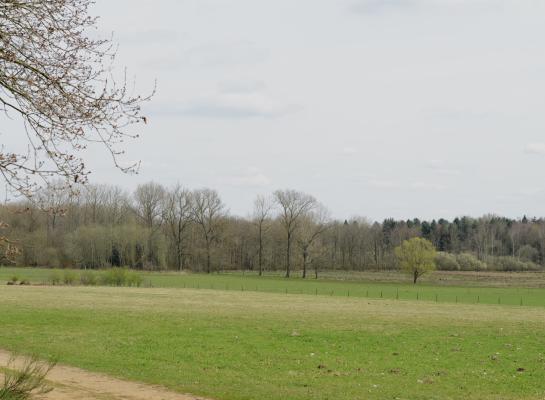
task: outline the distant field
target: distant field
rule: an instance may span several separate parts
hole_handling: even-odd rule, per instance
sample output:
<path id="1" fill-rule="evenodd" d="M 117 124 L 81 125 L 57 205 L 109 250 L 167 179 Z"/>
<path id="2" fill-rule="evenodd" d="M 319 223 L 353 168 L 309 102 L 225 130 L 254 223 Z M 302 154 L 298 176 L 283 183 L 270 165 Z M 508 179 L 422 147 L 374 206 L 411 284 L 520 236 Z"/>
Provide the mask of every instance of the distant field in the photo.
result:
<path id="1" fill-rule="evenodd" d="M 0 285 L 0 348 L 57 357 L 60 362 L 117 376 L 165 386 L 174 390 L 207 396 L 219 400 L 261 399 L 265 400 L 342 399 L 543 399 L 545 395 L 545 308 L 489 305 L 437 304 L 430 302 L 379 300 L 357 298 L 193 289 L 13 286 Z"/>
<path id="2" fill-rule="evenodd" d="M 496 304 L 518 306 L 523 305 L 545 307 L 545 288 L 540 288 L 545 282 L 545 273 L 507 273 L 437 272 L 430 274 L 419 284 L 413 285 L 407 275 L 397 272 L 339 273 L 324 273 L 320 280 L 295 278 L 286 279 L 278 275 L 259 277 L 254 273 L 242 275 L 241 273 L 217 274 L 193 274 L 166 272 L 164 273 L 142 273 L 145 286 L 165 288 L 184 288 L 266 292 L 288 294 L 326 295 L 331 296 L 375 298 L 473 304 Z M 20 279 L 27 279 L 36 284 L 46 283 L 54 271 L 62 275 L 63 270 L 8 268 L 0 268 L 0 286 L 15 275 Z"/>

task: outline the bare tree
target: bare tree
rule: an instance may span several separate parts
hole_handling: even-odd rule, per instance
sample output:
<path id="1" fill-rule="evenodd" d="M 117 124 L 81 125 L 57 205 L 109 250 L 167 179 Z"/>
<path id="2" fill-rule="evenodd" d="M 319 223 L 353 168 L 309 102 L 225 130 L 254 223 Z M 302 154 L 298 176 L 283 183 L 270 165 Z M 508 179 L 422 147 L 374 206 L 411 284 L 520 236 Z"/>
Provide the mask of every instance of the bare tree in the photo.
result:
<path id="1" fill-rule="evenodd" d="M 125 77 L 119 84 L 114 81 L 112 71 L 115 53 L 109 40 L 89 38 L 88 33 L 96 28 L 97 18 L 90 16 L 88 10 L 94 0 L 19 0 L 0 2 L 0 110 L 5 117 L 20 121 L 22 131 L 19 149 L 9 149 L 0 144 L 0 172 L 11 189 L 30 198 L 42 186 L 61 178 L 66 186 L 87 182 L 89 172 L 84 161 L 84 154 L 89 143 L 101 143 L 112 157 L 114 165 L 124 171 L 135 171 L 138 165 L 134 164 L 123 166 L 118 162 L 118 157 L 122 152 L 119 146 L 127 138 L 139 136 L 128 129 L 134 124 L 147 121 L 140 111 L 141 103 L 151 98 L 130 94 Z M 4 247 L 11 251 L 11 247 L 7 241 Z"/>
<path id="2" fill-rule="evenodd" d="M 150 182 L 138 186 L 134 193 L 135 205 L 135 213 L 145 226 L 151 230 L 154 230 L 161 220 L 162 212 L 163 200 L 165 196 L 165 190 L 163 186 L 154 182 Z"/>
<path id="3" fill-rule="evenodd" d="M 50 184 L 46 189 L 42 190 L 37 194 L 36 199 L 41 209 L 47 216 L 47 229 L 48 243 L 51 239 L 51 236 L 54 232 L 60 219 L 66 215 L 68 207 L 68 204 L 71 198 L 71 193 L 65 190 L 62 190 L 63 186 L 62 182 L 58 181 Z"/>
<path id="4" fill-rule="evenodd" d="M 272 210 L 274 205 L 270 198 L 259 195 L 254 202 L 253 222 L 257 229 L 258 237 L 258 260 L 259 276 L 261 276 L 263 271 L 263 258 L 264 236 L 269 227 L 267 222 L 271 215 Z"/>
<path id="5" fill-rule="evenodd" d="M 312 261 L 311 254 L 311 249 L 316 243 L 318 238 L 325 232 L 328 227 L 329 217 L 329 213 L 327 209 L 321 205 L 317 204 L 312 211 L 302 215 L 299 231 L 296 241 L 302 253 L 303 261 L 303 270 L 302 277 L 306 278 L 308 265 L 310 265 Z"/>
<path id="6" fill-rule="evenodd" d="M 203 237 L 205 241 L 206 253 L 207 260 L 206 263 L 206 272 L 211 273 L 211 253 L 213 244 L 218 241 L 225 213 L 225 208 L 218 194 L 215 190 L 207 189 L 194 190 L 193 197 L 192 217 L 196 224 L 200 226 Z"/>
<path id="7" fill-rule="evenodd" d="M 131 95 L 124 81 L 119 85 L 112 80 L 112 63 L 115 57 L 110 40 L 91 39 L 87 33 L 96 27 L 97 18 L 91 17 L 87 11 L 93 0 L 19 0 L 0 2 L 0 110 L 17 117 L 26 131 L 27 152 L 15 153 L 3 148 L 0 152 L 0 172 L 12 188 L 29 196 L 37 186 L 36 176 L 46 182 L 53 178 L 64 177 L 68 183 L 85 182 L 89 173 L 81 156 L 88 143 L 97 142 L 103 144 L 112 156 L 115 164 L 123 170 L 135 169 L 136 165 L 121 167 L 115 159 L 122 152 L 116 148 L 126 137 L 135 137 L 127 129 L 130 125 L 147 120 L 140 113 L 140 105 L 146 98 Z"/>
<path id="8" fill-rule="evenodd" d="M 180 185 L 176 185 L 172 190 L 168 191 L 165 197 L 165 204 L 163 208 L 163 219 L 167 228 L 168 234 L 170 237 L 175 251 L 176 263 L 176 268 L 181 271 L 184 267 L 185 247 L 186 236 L 192 221 L 192 214 L 193 200 L 192 193 Z"/>
<path id="9" fill-rule="evenodd" d="M 316 205 L 316 199 L 313 197 L 304 193 L 293 190 L 278 190 L 274 192 L 274 199 L 280 209 L 280 220 L 286 234 L 286 277 L 290 276 L 291 261 L 290 259 L 292 242 L 296 231 L 299 225 L 301 219 L 304 215 L 312 210 Z"/>
<path id="10" fill-rule="evenodd" d="M 105 203 L 106 197 L 106 185 L 87 185 L 82 192 L 83 201 L 87 212 L 85 214 L 85 221 L 94 224 L 98 222 L 99 215 L 98 217 L 99 212 L 103 207 Z"/>
<path id="11" fill-rule="evenodd" d="M 147 242 L 148 246 L 147 257 L 147 262 L 155 263 L 155 258 L 156 254 L 154 253 L 153 246 L 155 236 L 161 226 L 163 212 L 162 208 L 164 204 L 165 190 L 163 186 L 154 182 L 150 182 L 139 186 L 138 186 L 134 194 L 135 204 L 135 208 L 134 209 L 137 216 L 148 230 L 147 237 Z"/>

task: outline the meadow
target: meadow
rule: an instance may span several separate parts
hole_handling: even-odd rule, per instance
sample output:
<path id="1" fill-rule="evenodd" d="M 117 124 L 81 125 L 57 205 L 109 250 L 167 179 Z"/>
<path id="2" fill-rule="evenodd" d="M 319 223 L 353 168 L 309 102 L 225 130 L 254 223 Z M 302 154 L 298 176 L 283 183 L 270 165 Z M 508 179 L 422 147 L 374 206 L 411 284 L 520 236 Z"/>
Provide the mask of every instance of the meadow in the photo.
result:
<path id="1" fill-rule="evenodd" d="M 295 276 L 289 279 L 282 277 L 279 272 L 270 272 L 265 276 L 260 277 L 253 273 L 240 273 L 201 274 L 168 272 L 139 272 L 143 286 L 159 288 L 184 288 L 235 291 L 248 291 L 287 294 L 298 294 L 402 300 L 429 301 L 444 303 L 520 305 L 545 307 L 545 273 L 457 273 L 437 271 L 427 275 L 417 285 L 413 285 L 407 275 L 396 271 L 390 272 L 369 272 L 363 273 L 327 272 L 318 280 L 312 278 L 302 279 Z M 5 268 L 0 268 L 0 285 L 5 283 L 13 277 L 35 284 L 50 284 L 52 275 L 61 280 L 65 273 L 76 276 L 75 284 L 78 284 L 80 270 L 69 270 L 34 268 Z"/>
<path id="2" fill-rule="evenodd" d="M 63 363 L 128 379 L 163 385 L 173 390 L 220 399 L 541 399 L 545 396 L 543 381 L 545 375 L 545 309 L 540 307 L 456 304 L 439 304 L 427 301 L 372 299 L 323 295 L 307 295 L 209 289 L 18 286 L 0 285 L 0 348 L 47 357 L 53 356 Z"/>

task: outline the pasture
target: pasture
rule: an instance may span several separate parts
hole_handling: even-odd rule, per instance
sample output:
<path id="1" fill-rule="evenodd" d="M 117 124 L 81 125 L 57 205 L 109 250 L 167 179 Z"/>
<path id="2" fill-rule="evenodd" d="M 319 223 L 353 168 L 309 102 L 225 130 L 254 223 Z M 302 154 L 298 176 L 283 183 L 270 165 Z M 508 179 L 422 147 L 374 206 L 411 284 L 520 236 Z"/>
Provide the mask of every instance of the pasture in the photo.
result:
<path id="1" fill-rule="evenodd" d="M 288 294 L 324 295 L 328 296 L 420 301 L 428 301 L 444 303 L 482 304 L 545 306 L 545 273 L 457 273 L 437 271 L 424 276 L 423 280 L 416 285 L 411 284 L 409 276 L 399 272 L 369 272 L 363 273 L 329 272 L 317 280 L 310 278 L 302 279 L 295 276 L 287 280 L 276 272 L 260 277 L 253 273 L 194 274 L 171 272 L 139 272 L 143 279 L 143 286 L 159 288 L 179 288 L 206 289 L 230 291 L 247 291 Z M 65 273 L 76 276 L 76 285 L 82 270 L 70 270 L 30 268 L 0 268 L 0 286 L 15 276 L 20 280 L 27 280 L 34 284 L 50 284 L 52 274 L 61 279 Z"/>
<path id="2" fill-rule="evenodd" d="M 62 363 L 123 378 L 162 385 L 173 390 L 222 399 L 540 399 L 545 396 L 543 381 L 545 375 L 545 308 L 538 307 L 474 304 L 436 303 L 432 301 L 377 299 L 350 296 L 300 294 L 195 288 L 137 288 L 22 286 L 0 285 L 0 348 L 27 353 L 36 353 L 43 357 L 54 356 Z M 219 275 L 214 278 L 238 281 L 246 278 Z M 196 275 L 186 277 L 206 283 L 205 277 Z M 272 286 L 277 278 L 268 278 Z"/>

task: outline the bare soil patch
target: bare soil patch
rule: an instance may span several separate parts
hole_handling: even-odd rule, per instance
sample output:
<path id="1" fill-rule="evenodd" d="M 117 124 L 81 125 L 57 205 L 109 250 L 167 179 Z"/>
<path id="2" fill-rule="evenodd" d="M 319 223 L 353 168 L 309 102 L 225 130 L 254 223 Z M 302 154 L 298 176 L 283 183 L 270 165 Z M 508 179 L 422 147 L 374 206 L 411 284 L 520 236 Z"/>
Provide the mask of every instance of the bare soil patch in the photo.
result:
<path id="1" fill-rule="evenodd" d="M 36 400 L 72 400 L 76 399 L 81 400 L 207 400 L 203 398 L 187 394 L 181 394 L 173 392 L 161 387 L 117 379 L 103 374 L 93 373 L 80 369 L 61 365 L 57 365 L 50 373 L 47 377 L 47 381 L 55 389 L 46 395 L 36 396 Z M 10 358 L 10 353 L 0 350 L 0 367 L 6 367 Z M 0 379 L 3 379 L 2 373 Z"/>

